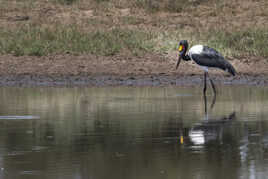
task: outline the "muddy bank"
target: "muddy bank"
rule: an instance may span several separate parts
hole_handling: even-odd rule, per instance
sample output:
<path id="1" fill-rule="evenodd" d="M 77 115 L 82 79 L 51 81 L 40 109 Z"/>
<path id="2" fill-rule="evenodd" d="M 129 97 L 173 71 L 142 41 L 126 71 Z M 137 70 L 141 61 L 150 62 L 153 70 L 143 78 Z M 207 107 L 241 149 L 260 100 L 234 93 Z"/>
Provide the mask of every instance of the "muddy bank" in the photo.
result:
<path id="1" fill-rule="evenodd" d="M 192 62 L 182 62 L 178 70 L 175 70 L 175 66 L 177 57 L 175 53 L 164 56 L 155 54 L 148 54 L 142 57 L 112 56 L 112 57 L 88 55 L 79 56 L 65 55 L 58 55 L 42 57 L 23 56 L 19 57 L 8 55 L 0 56 L 0 86 L 98 86 L 115 85 L 138 86 L 156 86 L 175 85 L 179 86 L 186 85 L 198 85 L 203 83 L 203 71 L 197 65 Z M 252 59 L 247 58 L 243 59 L 228 59 L 232 63 L 238 72 L 237 76 L 233 77 L 221 70 L 210 70 L 210 75 L 214 80 L 216 84 L 232 85 L 268 85 L 268 64 L 265 59 Z"/>
<path id="2" fill-rule="evenodd" d="M 89 76 L 85 75 L 70 75 L 54 76 L 50 76 L 38 75 L 40 76 L 32 75 L 18 75 L 0 76 L 0 86 L 19 86 L 23 87 L 46 86 L 63 86 L 67 87 L 80 86 L 167 86 L 171 85 L 176 86 L 190 86 L 203 85 L 203 75 L 178 75 L 172 76 L 163 74 L 161 75 L 134 75 L 126 76 L 104 75 Z M 223 76 L 216 75 L 212 77 L 214 81 L 217 85 L 245 85 L 264 86 L 268 86 L 268 77 L 265 75 L 252 76 L 248 75 L 240 75 L 235 77 Z"/>

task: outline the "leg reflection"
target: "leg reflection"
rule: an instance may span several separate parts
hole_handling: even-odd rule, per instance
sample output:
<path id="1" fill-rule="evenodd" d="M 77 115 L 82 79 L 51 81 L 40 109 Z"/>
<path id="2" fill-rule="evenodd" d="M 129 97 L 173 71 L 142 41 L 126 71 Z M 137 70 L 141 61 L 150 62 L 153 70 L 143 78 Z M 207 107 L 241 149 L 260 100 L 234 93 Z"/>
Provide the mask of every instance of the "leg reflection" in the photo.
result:
<path id="1" fill-rule="evenodd" d="M 212 109 L 214 107 L 216 100 L 216 92 L 213 97 L 212 102 L 210 108 Z"/>
<path id="2" fill-rule="evenodd" d="M 205 113 L 206 115 L 207 113 L 207 98 L 205 92 L 203 97 L 204 97 Z"/>
<path id="3" fill-rule="evenodd" d="M 210 109 L 214 109 L 213 108 L 216 102 L 216 93 L 214 93 L 211 105 L 210 104 Z M 205 113 L 206 115 L 207 113 L 207 97 L 205 93 L 204 94 L 203 98 L 204 96 Z"/>

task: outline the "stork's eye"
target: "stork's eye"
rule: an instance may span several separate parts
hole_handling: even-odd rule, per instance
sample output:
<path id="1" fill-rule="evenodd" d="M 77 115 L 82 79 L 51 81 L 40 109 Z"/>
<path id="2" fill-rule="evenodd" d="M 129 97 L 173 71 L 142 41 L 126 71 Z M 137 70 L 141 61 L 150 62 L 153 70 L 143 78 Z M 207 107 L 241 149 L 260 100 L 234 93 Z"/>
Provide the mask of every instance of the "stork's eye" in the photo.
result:
<path id="1" fill-rule="evenodd" d="M 178 49 L 180 53 L 183 49 L 183 45 L 180 45 Z"/>

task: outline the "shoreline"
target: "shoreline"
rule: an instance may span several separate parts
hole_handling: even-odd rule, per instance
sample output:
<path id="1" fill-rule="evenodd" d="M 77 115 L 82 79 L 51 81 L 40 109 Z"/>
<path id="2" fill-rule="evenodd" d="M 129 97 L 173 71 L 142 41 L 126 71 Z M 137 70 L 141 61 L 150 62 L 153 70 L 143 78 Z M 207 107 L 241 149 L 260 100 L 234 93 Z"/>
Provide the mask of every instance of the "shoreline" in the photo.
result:
<path id="1" fill-rule="evenodd" d="M 0 87 L 94 87 L 117 86 L 157 86 L 194 86 L 203 85 L 203 75 L 198 74 L 196 75 L 168 75 L 164 74 L 156 75 L 153 74 L 149 75 L 124 75 L 126 76 L 118 75 L 54 75 L 35 75 L 26 74 L 22 75 L 0 75 Z M 216 85 L 237 85 L 260 86 L 268 86 L 268 75 L 238 75 L 234 77 L 230 76 L 214 75 L 213 74 L 209 76 L 212 78 Z"/>
<path id="2" fill-rule="evenodd" d="M 175 69 L 177 58 L 176 54 L 170 57 L 153 54 L 147 54 L 142 57 L 111 56 L 113 57 L 89 55 L 82 55 L 78 56 L 70 55 L 62 55 L 38 57 L 30 56 L 23 56 L 17 57 L 10 55 L 4 55 L 0 56 L 0 86 L 48 86 L 165 86 L 169 85 L 180 86 L 188 86 L 203 85 L 203 71 L 192 61 L 182 63 L 178 70 Z M 242 59 L 231 59 L 230 62 L 235 68 L 238 74 L 234 77 L 224 71 L 216 69 L 209 69 L 210 76 L 216 84 L 225 85 L 245 85 L 268 86 L 268 61 L 264 58 L 244 58 Z"/>

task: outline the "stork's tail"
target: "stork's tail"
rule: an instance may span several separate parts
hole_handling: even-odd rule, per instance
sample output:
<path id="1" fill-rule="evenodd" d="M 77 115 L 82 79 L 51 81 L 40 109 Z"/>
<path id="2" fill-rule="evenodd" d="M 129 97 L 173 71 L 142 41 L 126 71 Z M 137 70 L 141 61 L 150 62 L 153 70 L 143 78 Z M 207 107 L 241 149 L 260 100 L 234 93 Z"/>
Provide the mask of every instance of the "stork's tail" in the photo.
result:
<path id="1" fill-rule="evenodd" d="M 227 68 L 225 70 L 227 71 L 234 76 L 235 76 L 237 72 L 236 71 L 234 67 L 228 62 L 227 62 L 225 66 Z"/>

